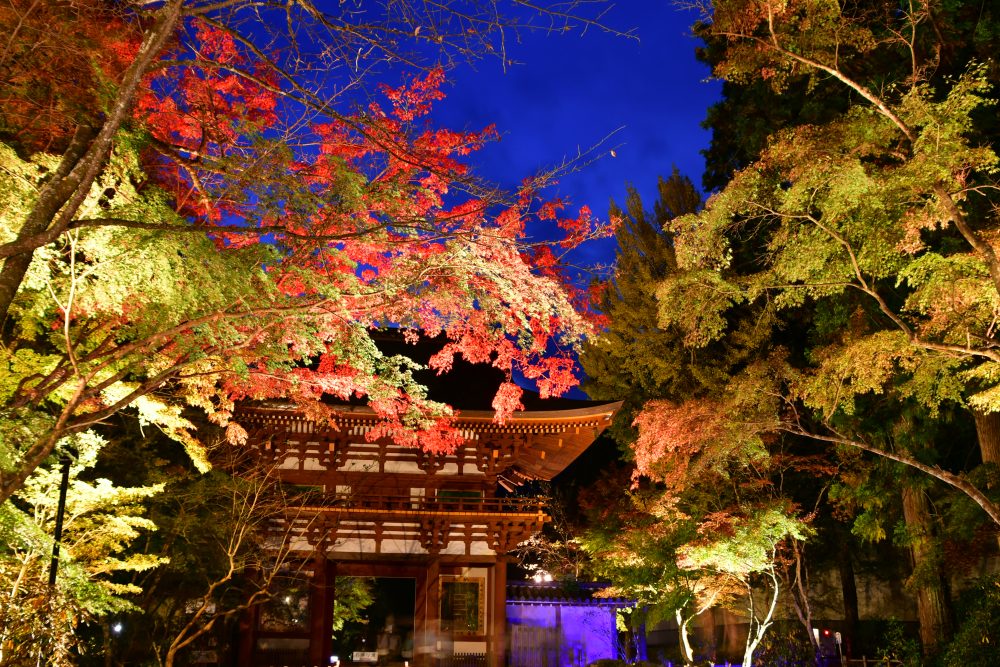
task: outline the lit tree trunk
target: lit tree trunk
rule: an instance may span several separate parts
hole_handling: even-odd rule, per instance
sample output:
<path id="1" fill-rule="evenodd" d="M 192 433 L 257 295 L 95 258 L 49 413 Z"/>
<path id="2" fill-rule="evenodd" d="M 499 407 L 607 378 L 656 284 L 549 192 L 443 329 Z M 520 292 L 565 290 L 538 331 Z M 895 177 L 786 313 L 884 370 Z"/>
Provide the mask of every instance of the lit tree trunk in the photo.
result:
<path id="1" fill-rule="evenodd" d="M 753 587 L 747 581 L 749 621 L 749 626 L 744 655 L 741 667 L 753 667 L 753 656 L 763 639 L 765 634 L 772 623 L 780 591 L 779 580 L 775 569 L 772 565 L 764 573 L 766 584 L 763 589 L 769 597 L 763 615 L 758 616 L 753 597 Z M 771 555 L 771 563 L 775 561 L 775 554 L 773 549 Z"/>
<path id="2" fill-rule="evenodd" d="M 790 566 L 792 572 L 785 572 L 788 579 L 785 583 L 790 592 L 792 605 L 800 622 L 803 626 L 809 641 L 813 648 L 814 653 L 818 655 L 819 647 L 813 628 L 809 595 L 808 572 L 804 560 L 804 551 L 799 542 L 793 540 L 792 545 L 793 561 Z"/>
<path id="3" fill-rule="evenodd" d="M 926 655 L 933 655 L 951 634 L 946 585 L 939 567 L 935 562 L 932 518 L 928 501 L 922 490 L 904 485 L 902 495 L 905 525 L 910 536 L 910 549 L 912 554 L 921 642 Z"/>
<path id="4" fill-rule="evenodd" d="M 1000 465 L 1000 412 L 984 412 L 977 410 L 972 411 L 975 422 L 977 436 L 982 462 Z M 1000 545 L 1000 534 L 997 534 L 997 541 Z"/>
<path id="5" fill-rule="evenodd" d="M 974 409 L 973 413 L 981 456 L 983 462 L 1000 464 L 1000 412 L 982 412 Z"/>
<path id="6" fill-rule="evenodd" d="M 841 535 L 838 557 L 838 567 L 840 575 L 844 609 L 845 645 L 845 655 L 851 655 L 853 645 L 856 635 L 859 616 L 857 590 L 851 549 L 850 536 L 846 531 L 838 531 Z"/>
<path id="7" fill-rule="evenodd" d="M 688 626 L 693 616 L 685 615 L 682 608 L 678 608 L 675 612 L 676 621 L 678 626 L 679 637 L 683 660 L 685 665 L 690 665 L 694 663 L 693 649 L 690 644 Z"/>
<path id="8" fill-rule="evenodd" d="M 0 322 L 5 321 L 10 306 L 24 278 L 36 248 L 55 239 L 66 229 L 83 202 L 111 152 L 115 135 L 127 118 L 143 78 L 172 35 L 180 20 L 183 0 L 171 0 L 157 11 L 156 19 L 146 31 L 143 42 L 135 58 L 125 73 L 101 128 L 79 127 L 59 167 L 42 188 L 35 203 L 18 233 L 16 241 L 4 244 L 3 251 L 4 262 L 0 274 Z M 39 239 L 45 232 L 50 236 L 43 241 Z"/>

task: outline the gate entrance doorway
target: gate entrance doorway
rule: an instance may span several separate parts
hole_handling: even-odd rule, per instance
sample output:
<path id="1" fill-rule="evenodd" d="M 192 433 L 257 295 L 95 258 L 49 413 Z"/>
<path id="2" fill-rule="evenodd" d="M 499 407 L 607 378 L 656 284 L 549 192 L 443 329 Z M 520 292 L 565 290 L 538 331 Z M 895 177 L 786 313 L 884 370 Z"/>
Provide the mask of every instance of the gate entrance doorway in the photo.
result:
<path id="1" fill-rule="evenodd" d="M 416 582 L 415 578 L 387 577 L 360 577 L 338 576 L 336 580 L 336 593 L 333 613 L 334 623 L 333 652 L 343 666 L 405 667 L 413 662 L 414 634 L 415 628 Z"/>

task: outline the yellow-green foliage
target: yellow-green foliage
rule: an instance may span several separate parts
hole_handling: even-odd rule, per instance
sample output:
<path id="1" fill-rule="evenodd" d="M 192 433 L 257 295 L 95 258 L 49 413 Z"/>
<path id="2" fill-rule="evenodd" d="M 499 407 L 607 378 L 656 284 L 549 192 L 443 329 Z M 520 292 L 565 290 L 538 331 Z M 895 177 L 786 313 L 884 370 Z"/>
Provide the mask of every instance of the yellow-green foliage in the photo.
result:
<path id="1" fill-rule="evenodd" d="M 40 637 L 50 637 L 53 642 L 72 642 L 74 627 L 80 620 L 131 609 L 130 595 L 142 591 L 119 574 L 148 570 L 166 561 L 156 556 L 129 552 L 130 545 L 145 533 L 157 528 L 145 515 L 143 501 L 162 491 L 162 485 L 129 488 L 117 486 L 107 479 L 82 480 L 80 476 L 93 467 L 105 441 L 93 432 L 85 432 L 61 441 L 59 451 L 73 454 L 66 503 L 56 591 L 50 591 L 47 586 L 62 467 L 55 455 L 33 475 L 13 499 L 0 507 L 0 642 L 24 647 L 25 657 Z M 50 596 L 56 596 L 61 606 L 60 614 L 41 615 L 30 610 L 40 610 Z"/>
<path id="2" fill-rule="evenodd" d="M 165 229 L 139 230 L 117 225 L 85 226 L 72 230 L 36 252 L 8 316 L 13 331 L 0 350 L 0 468 L 15 470 L 28 448 L 52 428 L 54 415 L 77 396 L 82 383 L 91 400 L 88 410 L 122 401 L 137 411 L 142 422 L 154 424 L 182 443 L 201 470 L 209 465 L 190 425 L 179 413 L 184 400 L 215 410 L 228 408 L 204 399 L 217 375 L 201 375 L 198 371 L 218 372 L 221 368 L 206 350 L 222 350 L 244 334 L 224 317 L 163 336 L 176 326 L 220 313 L 251 300 L 264 305 L 275 292 L 263 268 L 274 250 L 261 243 L 251 248 L 221 252 L 205 233 L 191 231 L 190 223 L 178 216 L 164 194 L 154 187 L 136 187 L 144 179 L 137 161 L 142 138 L 123 132 L 107 165 L 98 178 L 76 218 L 83 220 L 96 217 L 157 224 Z M 40 154 L 26 162 L 5 145 L 0 145 L 0 237 L 7 241 L 16 236 L 46 174 L 57 166 L 56 158 Z M 144 394 L 143 383 L 174 367 L 180 359 L 192 367 L 191 380 L 174 391 L 174 403 Z M 288 356 L 287 351 L 276 350 L 275 364 Z M 130 349 L 131 342 L 148 340 L 147 344 Z M 254 320 L 246 317 L 240 324 L 252 328 Z"/>
<path id="3" fill-rule="evenodd" d="M 780 311 L 817 306 L 832 314 L 835 302 L 854 303 L 855 312 L 840 313 L 839 333 L 830 332 L 808 351 L 808 366 L 799 365 L 789 384 L 794 396 L 825 419 L 855 414 L 856 397 L 892 391 L 936 411 L 943 403 L 970 403 L 979 408 L 998 409 L 997 378 L 969 372 L 984 362 L 1000 299 L 983 258 L 954 233 L 952 217 L 939 195 L 940 187 L 953 192 L 963 187 L 973 174 L 982 177 L 996 172 L 998 159 L 993 150 L 970 139 L 974 115 L 989 103 L 984 69 L 977 65 L 951 83 L 943 98 L 926 86 L 915 86 L 900 97 L 894 108 L 917 138 L 909 148 L 901 146 L 899 126 L 867 105 L 857 104 L 835 121 L 823 125 L 791 128 L 778 133 L 759 160 L 738 174 L 726 188 L 710 200 L 703 212 L 676 220 L 678 271 L 659 285 L 660 321 L 683 329 L 687 346 L 700 347 L 731 334 L 732 311 L 744 305 Z M 733 267 L 732 238 L 754 238 L 752 261 Z M 948 232 L 943 242 L 931 241 L 936 230 Z M 956 200 L 963 209 L 970 195 L 959 195 Z"/>
<path id="4" fill-rule="evenodd" d="M 750 508 L 744 515 L 725 518 L 725 529 L 706 536 L 703 540 L 681 547 L 678 551 L 680 564 L 684 567 L 694 569 L 707 569 L 730 575 L 742 581 L 748 580 L 751 575 L 772 569 L 776 566 L 775 553 L 779 544 L 787 539 L 805 540 L 809 532 L 802 520 L 779 507 Z"/>

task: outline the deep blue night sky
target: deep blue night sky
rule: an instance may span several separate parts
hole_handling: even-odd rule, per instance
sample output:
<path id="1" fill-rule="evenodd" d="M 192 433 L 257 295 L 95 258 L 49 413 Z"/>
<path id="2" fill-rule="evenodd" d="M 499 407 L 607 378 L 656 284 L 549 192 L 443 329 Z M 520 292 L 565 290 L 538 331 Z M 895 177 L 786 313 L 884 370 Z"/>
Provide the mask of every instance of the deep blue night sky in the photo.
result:
<path id="1" fill-rule="evenodd" d="M 717 81 L 708 81 L 709 69 L 695 60 L 695 48 L 701 43 L 691 35 L 690 26 L 698 16 L 678 9 L 670 0 L 630 0 L 613 7 L 603 21 L 621 31 L 633 30 L 638 41 L 590 29 L 561 35 L 525 34 L 520 43 L 508 44 L 508 54 L 518 63 L 504 71 L 498 60 L 487 60 L 451 71 L 447 99 L 440 103 L 433 117 L 448 127 L 477 129 L 494 122 L 502 138 L 473 157 L 479 174 L 506 187 L 515 187 L 523 177 L 576 156 L 610 136 L 598 150 L 600 159 L 565 177 L 550 195 L 569 198 L 575 207 L 587 203 L 597 217 L 606 219 L 610 197 L 622 202 L 626 182 L 635 183 L 647 204 L 652 205 L 657 175 L 668 175 L 675 164 L 698 185 L 704 167 L 700 151 L 706 147 L 711 135 L 699 126 L 709 106 L 718 99 L 721 87 Z M 591 249 L 591 261 L 610 262 L 613 248 L 608 242 Z M 575 260 L 588 262 L 586 255 Z"/>
<path id="2" fill-rule="evenodd" d="M 658 175 L 669 175 L 674 165 L 699 185 L 705 164 L 700 151 L 707 147 L 711 134 L 700 127 L 708 108 L 720 97 L 721 83 L 709 80 L 709 69 L 695 60 L 695 49 L 702 43 L 690 35 L 696 14 L 679 10 L 671 0 L 628 0 L 612 8 L 603 21 L 621 31 L 633 31 L 638 40 L 592 30 L 555 36 L 524 34 L 520 43 L 508 44 L 508 55 L 518 63 L 504 71 L 498 60 L 486 60 L 450 71 L 446 100 L 435 104 L 434 121 L 449 128 L 477 130 L 493 122 L 502 138 L 473 156 L 473 163 L 479 175 L 508 188 L 515 188 L 524 177 L 571 159 L 604 141 L 591 157 L 598 159 L 565 176 L 546 196 L 568 198 L 574 207 L 586 204 L 601 220 L 606 220 L 610 198 L 623 202 L 626 183 L 634 183 L 651 209 Z M 614 261 L 614 240 L 592 242 L 572 256 L 573 263 L 581 266 L 609 265 Z M 568 395 L 573 398 L 585 398 L 577 388 Z M 518 383 L 530 388 L 531 382 L 517 376 Z M 585 283 L 589 275 L 576 274 Z"/>

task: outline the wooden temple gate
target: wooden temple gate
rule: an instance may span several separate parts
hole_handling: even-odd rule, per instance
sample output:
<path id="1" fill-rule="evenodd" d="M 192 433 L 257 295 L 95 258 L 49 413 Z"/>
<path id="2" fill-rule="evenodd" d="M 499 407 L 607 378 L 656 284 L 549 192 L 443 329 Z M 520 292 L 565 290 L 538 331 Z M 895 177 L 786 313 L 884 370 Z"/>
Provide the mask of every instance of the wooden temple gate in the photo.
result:
<path id="1" fill-rule="evenodd" d="M 488 411 L 465 411 L 457 421 L 466 442 L 450 455 L 434 455 L 381 438 L 369 443 L 366 435 L 379 421 L 369 408 L 344 406 L 328 427 L 319 426 L 291 407 L 243 407 L 235 418 L 247 431 L 260 457 L 274 466 L 282 483 L 309 490 L 304 503 L 291 509 L 271 526 L 269 536 L 277 548 L 286 549 L 301 585 L 280 598 L 281 614 L 266 607 L 257 607 L 242 620 L 238 664 L 313 667 L 331 664 L 334 581 L 337 576 L 408 577 L 415 581 L 414 630 L 411 666 L 419 667 L 480 661 L 496 667 L 506 664 L 506 552 L 541 529 L 548 518 L 539 499 L 508 496 L 498 489 L 512 490 L 530 480 L 550 480 L 578 456 L 609 423 L 619 404 L 602 404 L 569 410 L 520 412 L 501 426 Z"/>

